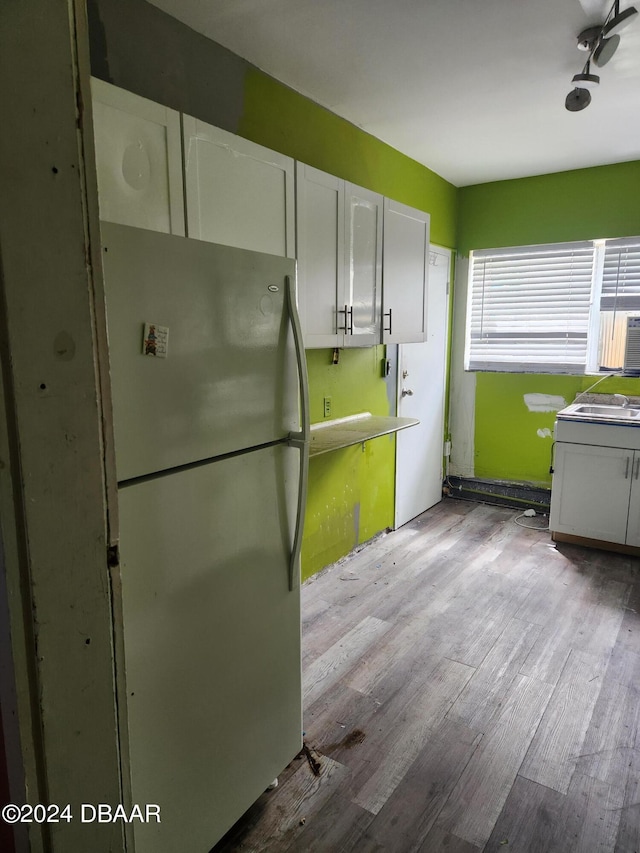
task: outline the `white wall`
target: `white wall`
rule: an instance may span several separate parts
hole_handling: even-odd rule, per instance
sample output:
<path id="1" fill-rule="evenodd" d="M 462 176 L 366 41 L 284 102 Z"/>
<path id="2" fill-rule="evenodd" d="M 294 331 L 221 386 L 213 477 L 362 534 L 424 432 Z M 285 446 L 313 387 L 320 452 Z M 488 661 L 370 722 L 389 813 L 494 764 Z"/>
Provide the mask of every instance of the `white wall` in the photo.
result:
<path id="1" fill-rule="evenodd" d="M 456 261 L 454 295 L 450 385 L 450 411 L 449 422 L 452 444 L 450 463 L 450 474 L 465 477 L 474 477 L 474 445 L 476 373 L 464 372 L 465 323 L 467 303 L 469 259 L 458 256 Z"/>

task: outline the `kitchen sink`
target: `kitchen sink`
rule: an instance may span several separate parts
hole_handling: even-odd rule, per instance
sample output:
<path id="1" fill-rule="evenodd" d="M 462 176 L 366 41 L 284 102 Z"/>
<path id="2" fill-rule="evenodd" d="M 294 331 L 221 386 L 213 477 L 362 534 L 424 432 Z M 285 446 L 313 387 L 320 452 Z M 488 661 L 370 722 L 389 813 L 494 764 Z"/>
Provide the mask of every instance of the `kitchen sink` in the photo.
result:
<path id="1" fill-rule="evenodd" d="M 640 409 L 624 408 L 620 406 L 600 405 L 578 405 L 573 408 L 574 413 L 578 415 L 590 415 L 597 418 L 610 418 L 620 420 L 636 419 L 640 417 Z"/>
<path id="2" fill-rule="evenodd" d="M 603 447 L 609 447 L 640 451 L 640 408 L 596 403 L 573 403 L 557 413 L 557 418 L 554 430 L 554 441 Z"/>

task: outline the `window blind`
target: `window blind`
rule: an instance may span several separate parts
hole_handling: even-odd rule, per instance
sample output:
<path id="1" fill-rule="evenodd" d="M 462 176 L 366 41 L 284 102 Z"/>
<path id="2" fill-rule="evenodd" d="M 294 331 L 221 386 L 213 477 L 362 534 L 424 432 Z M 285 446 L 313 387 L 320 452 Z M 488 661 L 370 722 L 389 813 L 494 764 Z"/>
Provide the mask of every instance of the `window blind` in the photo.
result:
<path id="1" fill-rule="evenodd" d="M 595 249 L 591 242 L 580 242 L 476 251 L 471 254 L 470 275 L 470 293 L 466 367 L 472 370 L 489 370 L 543 372 L 574 372 L 577 366 L 584 369 L 586 361 L 591 289 Z"/>
<path id="2" fill-rule="evenodd" d="M 604 311 L 640 311 L 640 237 L 626 239 L 610 240 L 606 241 L 600 307 Z"/>

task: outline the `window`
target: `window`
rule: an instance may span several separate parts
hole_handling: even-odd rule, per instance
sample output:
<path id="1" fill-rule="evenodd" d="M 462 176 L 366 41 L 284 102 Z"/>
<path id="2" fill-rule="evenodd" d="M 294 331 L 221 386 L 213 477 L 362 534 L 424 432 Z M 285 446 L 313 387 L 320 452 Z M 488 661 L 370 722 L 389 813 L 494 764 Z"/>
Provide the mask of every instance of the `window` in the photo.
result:
<path id="1" fill-rule="evenodd" d="M 624 363 L 624 354 L 626 339 L 627 317 L 640 315 L 640 237 L 631 239 L 606 241 L 604 256 L 600 302 L 600 330 L 599 363 L 602 368 L 619 369 Z"/>
<path id="2" fill-rule="evenodd" d="M 465 363 L 466 369 L 526 372 L 578 373 L 623 367 L 627 317 L 640 314 L 640 237 L 621 240 L 601 240 L 475 251 L 471 253 Z"/>

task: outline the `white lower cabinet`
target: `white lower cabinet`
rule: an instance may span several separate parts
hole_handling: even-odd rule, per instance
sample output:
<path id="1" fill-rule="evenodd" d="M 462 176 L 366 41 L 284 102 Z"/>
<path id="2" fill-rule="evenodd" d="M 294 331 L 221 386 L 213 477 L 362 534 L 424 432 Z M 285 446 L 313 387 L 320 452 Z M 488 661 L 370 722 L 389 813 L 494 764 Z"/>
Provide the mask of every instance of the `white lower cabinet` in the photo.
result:
<path id="1" fill-rule="evenodd" d="M 555 456 L 550 521 L 551 531 L 613 543 L 640 546 L 640 451 L 632 449 L 557 442 L 555 449 Z"/>

